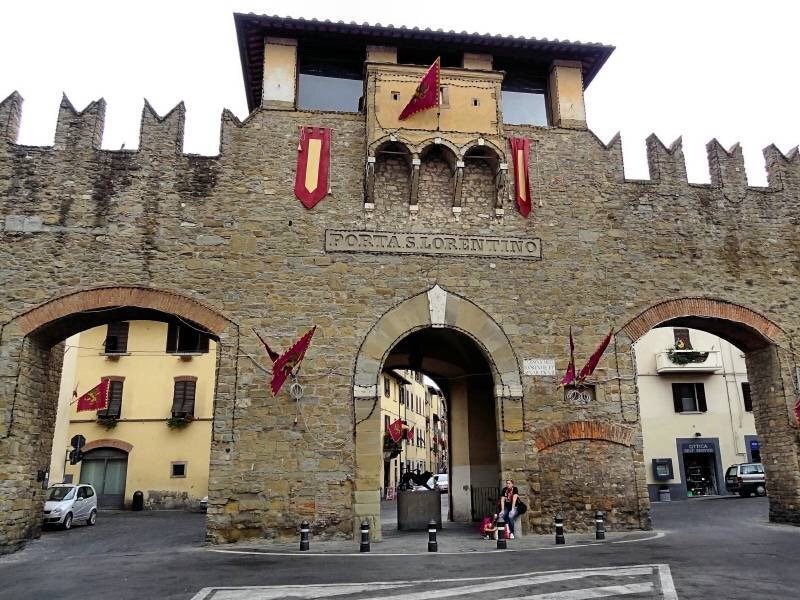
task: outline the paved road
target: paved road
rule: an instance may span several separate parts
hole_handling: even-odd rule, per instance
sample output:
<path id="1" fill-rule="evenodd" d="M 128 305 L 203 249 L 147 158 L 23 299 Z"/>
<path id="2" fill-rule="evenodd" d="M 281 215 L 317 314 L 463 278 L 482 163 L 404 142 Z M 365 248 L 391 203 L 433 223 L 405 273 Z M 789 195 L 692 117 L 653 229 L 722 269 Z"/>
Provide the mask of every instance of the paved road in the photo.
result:
<path id="1" fill-rule="evenodd" d="M 19 553 L 0 558 L 0 599 L 25 600 L 47 598 L 91 600 L 95 599 L 266 600 L 277 598 L 405 598 L 478 598 L 492 597 L 561 600 L 588 598 L 743 599 L 752 597 L 796 600 L 800 586 L 800 528 L 768 524 L 766 499 L 700 499 L 653 506 L 655 524 L 666 536 L 642 542 L 596 546 L 569 545 L 565 547 L 505 553 L 402 556 L 371 555 L 357 556 L 284 556 L 219 553 L 203 548 L 203 515 L 179 513 L 124 513 L 103 515 L 95 528 L 77 527 L 70 532 L 51 531 Z M 371 581 L 371 586 L 352 585 Z"/>

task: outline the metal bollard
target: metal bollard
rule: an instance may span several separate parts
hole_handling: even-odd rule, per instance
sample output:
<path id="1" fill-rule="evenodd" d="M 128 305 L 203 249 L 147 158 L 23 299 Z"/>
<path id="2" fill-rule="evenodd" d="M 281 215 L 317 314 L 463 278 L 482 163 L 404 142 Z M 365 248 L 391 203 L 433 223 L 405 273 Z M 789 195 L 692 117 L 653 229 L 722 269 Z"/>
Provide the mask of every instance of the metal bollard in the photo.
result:
<path id="1" fill-rule="evenodd" d="M 507 543 L 505 535 L 505 525 L 506 525 L 503 514 L 499 514 L 497 521 L 497 549 L 501 550 L 503 549 L 507 549 Z"/>
<path id="2" fill-rule="evenodd" d="M 301 522 L 300 529 L 300 551 L 307 551 L 310 549 L 309 540 L 309 521 L 305 520 Z"/>
<path id="3" fill-rule="evenodd" d="M 558 545 L 565 544 L 565 540 L 563 524 L 563 517 L 560 512 L 555 515 L 555 528 L 556 532 L 555 537 L 555 543 Z"/>
<path id="4" fill-rule="evenodd" d="M 428 541 L 428 552 L 438 552 L 437 531 L 436 521 L 432 518 L 428 525 L 429 540 Z"/>
<path id="5" fill-rule="evenodd" d="M 361 533 L 360 552 L 370 552 L 370 526 L 369 521 L 365 519 L 361 524 Z"/>
<path id="6" fill-rule="evenodd" d="M 596 531 L 596 540 L 605 540 L 605 535 L 604 516 L 603 512 L 598 510 L 595 515 Z"/>

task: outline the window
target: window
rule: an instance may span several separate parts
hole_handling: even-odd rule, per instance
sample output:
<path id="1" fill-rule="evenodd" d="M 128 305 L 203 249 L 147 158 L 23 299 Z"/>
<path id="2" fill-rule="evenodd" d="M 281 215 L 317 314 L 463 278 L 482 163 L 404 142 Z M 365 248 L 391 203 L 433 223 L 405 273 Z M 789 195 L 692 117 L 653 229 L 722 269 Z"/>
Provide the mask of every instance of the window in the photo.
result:
<path id="1" fill-rule="evenodd" d="M 384 431 L 387 432 L 388 432 L 390 424 L 390 416 L 388 415 L 384 415 Z"/>
<path id="2" fill-rule="evenodd" d="M 399 387 L 399 402 L 401 405 L 405 405 L 405 392 L 406 392 L 405 388 L 401 385 Z"/>
<path id="3" fill-rule="evenodd" d="M 384 396 L 388 398 L 389 396 L 390 398 L 390 381 L 388 377 L 384 376 L 383 381 Z"/>
<path id="4" fill-rule="evenodd" d="M 108 399 L 107 408 L 96 412 L 97 419 L 110 420 L 119 419 L 121 415 L 121 407 L 123 392 L 123 380 L 119 379 L 112 379 L 109 384 Z"/>
<path id="5" fill-rule="evenodd" d="M 676 349 L 682 349 L 691 350 L 692 346 L 690 338 L 689 330 L 685 328 L 678 329 L 673 329 L 674 341 Z"/>
<path id="6" fill-rule="evenodd" d="M 197 328 L 184 324 L 169 323 L 167 334 L 166 353 L 183 354 L 206 353 L 209 351 L 209 336 Z"/>
<path id="7" fill-rule="evenodd" d="M 744 407 L 745 411 L 750 412 L 753 410 L 751 393 L 750 384 L 747 382 L 742 382 L 741 384 Z"/>
<path id="8" fill-rule="evenodd" d="M 546 72 L 537 73 L 532 71 L 531 65 L 522 62 L 510 57 L 495 56 L 493 61 L 495 70 L 506 72 L 501 85 L 501 98 L 503 118 L 503 123 L 514 124 L 548 125 L 546 99 Z"/>
<path id="9" fill-rule="evenodd" d="M 410 64 L 428 67 L 433 64 L 436 58 L 440 57 L 440 67 L 445 68 L 450 67 L 459 68 L 462 66 L 463 58 L 463 54 L 459 52 L 443 52 L 441 48 L 434 48 L 428 49 L 417 47 L 398 47 L 398 64 Z"/>
<path id="10" fill-rule="evenodd" d="M 311 40 L 303 40 L 298 47 L 298 109 L 352 112 L 358 112 L 361 107 L 361 99 L 363 92 L 363 65 L 366 58 L 366 48 L 362 46 L 354 46 L 338 45 L 335 53 L 329 44 L 321 44 Z"/>
<path id="11" fill-rule="evenodd" d="M 194 411 L 196 384 L 196 380 L 187 378 L 185 379 L 176 379 L 174 386 L 174 392 L 172 410 L 172 417 L 194 417 Z"/>
<path id="12" fill-rule="evenodd" d="M 672 383 L 674 406 L 675 412 L 681 413 L 690 412 L 707 412 L 707 407 L 703 383 Z"/>
<path id="13" fill-rule="evenodd" d="M 186 468 L 187 464 L 184 462 L 171 462 L 171 478 L 186 478 Z"/>
<path id="14" fill-rule="evenodd" d="M 104 352 L 107 354 L 121 354 L 127 352 L 127 345 L 129 329 L 129 322 L 118 322 L 116 323 L 110 323 L 107 328 L 107 334 L 104 343 Z"/>

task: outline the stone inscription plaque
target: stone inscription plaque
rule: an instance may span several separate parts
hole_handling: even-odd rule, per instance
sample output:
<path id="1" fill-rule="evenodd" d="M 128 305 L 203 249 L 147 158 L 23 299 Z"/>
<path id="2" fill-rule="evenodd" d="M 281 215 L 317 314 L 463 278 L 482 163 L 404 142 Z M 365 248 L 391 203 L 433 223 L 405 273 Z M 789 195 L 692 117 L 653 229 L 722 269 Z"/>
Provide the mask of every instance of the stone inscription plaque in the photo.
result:
<path id="1" fill-rule="evenodd" d="M 555 359 L 523 359 L 523 371 L 525 375 L 538 376 L 552 376 L 556 375 L 555 363 Z"/>
<path id="2" fill-rule="evenodd" d="M 462 256 L 474 256 L 541 260 L 541 239 L 494 236 L 470 235 L 459 235 L 435 233 L 330 230 L 326 230 L 325 250 L 329 252 L 360 252 L 402 254 L 420 254 Z"/>

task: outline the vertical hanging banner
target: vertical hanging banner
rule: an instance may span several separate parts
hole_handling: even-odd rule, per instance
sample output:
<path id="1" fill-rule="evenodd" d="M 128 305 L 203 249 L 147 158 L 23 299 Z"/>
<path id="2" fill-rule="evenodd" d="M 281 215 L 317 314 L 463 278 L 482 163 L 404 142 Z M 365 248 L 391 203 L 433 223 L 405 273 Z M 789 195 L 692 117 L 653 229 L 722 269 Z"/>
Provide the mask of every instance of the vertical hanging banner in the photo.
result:
<path id="1" fill-rule="evenodd" d="M 527 218 L 532 210 L 532 202 L 530 188 L 528 164 L 530 149 L 530 141 L 525 138 L 509 138 L 515 175 L 515 197 L 517 206 L 520 213 Z"/>
<path id="2" fill-rule="evenodd" d="M 296 196 L 307 209 L 311 209 L 329 193 L 329 177 L 331 128 L 302 127 L 300 131 L 294 192 Z"/>

